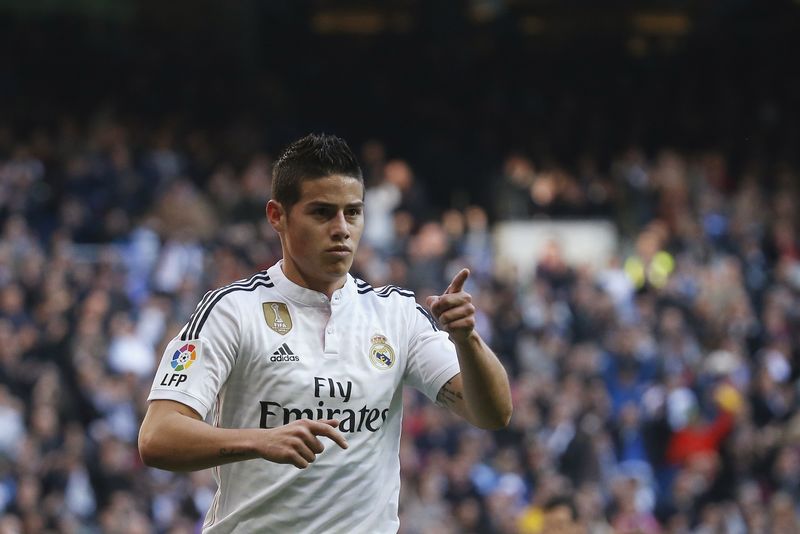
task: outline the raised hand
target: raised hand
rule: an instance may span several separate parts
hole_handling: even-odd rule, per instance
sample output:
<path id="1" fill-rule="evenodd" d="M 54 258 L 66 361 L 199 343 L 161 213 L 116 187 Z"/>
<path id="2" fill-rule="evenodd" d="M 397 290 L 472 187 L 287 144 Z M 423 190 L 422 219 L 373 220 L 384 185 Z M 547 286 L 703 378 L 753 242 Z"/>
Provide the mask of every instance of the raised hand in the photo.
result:
<path id="1" fill-rule="evenodd" d="M 442 328 L 447 331 L 455 342 L 465 341 L 473 331 L 475 326 L 475 308 L 470 294 L 462 289 L 470 273 L 469 269 L 464 268 L 457 273 L 443 294 L 438 296 L 429 296 L 426 303 Z"/>

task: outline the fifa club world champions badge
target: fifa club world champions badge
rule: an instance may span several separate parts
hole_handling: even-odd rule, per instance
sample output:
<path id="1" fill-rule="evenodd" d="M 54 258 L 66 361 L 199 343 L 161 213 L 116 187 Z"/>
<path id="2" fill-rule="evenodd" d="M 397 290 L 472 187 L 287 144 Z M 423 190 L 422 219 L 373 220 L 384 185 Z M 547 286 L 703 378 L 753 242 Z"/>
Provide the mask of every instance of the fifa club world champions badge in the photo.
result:
<path id="1" fill-rule="evenodd" d="M 380 334 L 375 334 L 371 339 L 372 345 L 371 345 L 369 354 L 370 360 L 374 367 L 380 370 L 385 370 L 391 368 L 395 362 L 395 354 L 393 348 L 389 345 L 386 337 Z"/>
<path id="2" fill-rule="evenodd" d="M 266 323 L 270 329 L 282 335 L 287 334 L 292 328 L 292 319 L 286 304 L 282 302 L 264 302 L 262 305 L 263 312 Z"/>

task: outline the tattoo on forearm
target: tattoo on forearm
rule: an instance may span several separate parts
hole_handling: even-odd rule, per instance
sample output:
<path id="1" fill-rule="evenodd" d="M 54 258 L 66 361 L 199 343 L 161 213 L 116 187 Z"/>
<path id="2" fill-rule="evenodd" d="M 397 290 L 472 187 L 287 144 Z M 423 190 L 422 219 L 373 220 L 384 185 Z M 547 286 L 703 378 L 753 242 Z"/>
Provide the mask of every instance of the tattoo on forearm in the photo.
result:
<path id="1" fill-rule="evenodd" d="M 452 388 L 451 384 L 455 377 L 444 384 L 441 388 L 437 396 L 437 401 L 441 404 L 447 406 L 451 406 L 460 400 L 463 401 L 463 396 L 461 392 Z"/>
<path id="2" fill-rule="evenodd" d="M 233 449 L 221 448 L 218 455 L 222 458 L 233 458 L 245 456 L 245 453 L 242 451 L 237 451 Z"/>

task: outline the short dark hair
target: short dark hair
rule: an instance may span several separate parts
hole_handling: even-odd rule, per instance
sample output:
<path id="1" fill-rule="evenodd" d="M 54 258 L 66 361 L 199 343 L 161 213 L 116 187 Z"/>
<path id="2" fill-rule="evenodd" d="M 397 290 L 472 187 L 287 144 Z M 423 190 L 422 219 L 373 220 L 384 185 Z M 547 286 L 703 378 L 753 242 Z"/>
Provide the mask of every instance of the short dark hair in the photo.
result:
<path id="1" fill-rule="evenodd" d="M 288 211 L 300 198 L 302 182 L 334 175 L 341 175 L 357 179 L 363 183 L 362 171 L 355 156 L 345 141 L 337 136 L 311 133 L 290 144 L 282 153 L 273 168 L 272 199 L 281 203 Z"/>

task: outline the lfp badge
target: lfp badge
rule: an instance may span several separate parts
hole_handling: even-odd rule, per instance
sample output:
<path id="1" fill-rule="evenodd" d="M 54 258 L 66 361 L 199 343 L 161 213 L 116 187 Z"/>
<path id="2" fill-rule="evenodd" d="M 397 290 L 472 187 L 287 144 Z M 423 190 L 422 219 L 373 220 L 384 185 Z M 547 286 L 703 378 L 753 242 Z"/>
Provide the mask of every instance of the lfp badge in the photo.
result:
<path id="1" fill-rule="evenodd" d="M 391 368 L 395 362 L 395 354 L 391 346 L 389 345 L 386 337 L 380 334 L 376 334 L 371 339 L 372 344 L 370 348 L 369 357 L 373 366 L 380 370 L 385 370 Z"/>
<path id="2" fill-rule="evenodd" d="M 179 349 L 176 350 L 170 363 L 173 369 L 178 372 L 181 372 L 189 368 L 197 359 L 196 348 L 194 344 L 186 344 Z"/>

